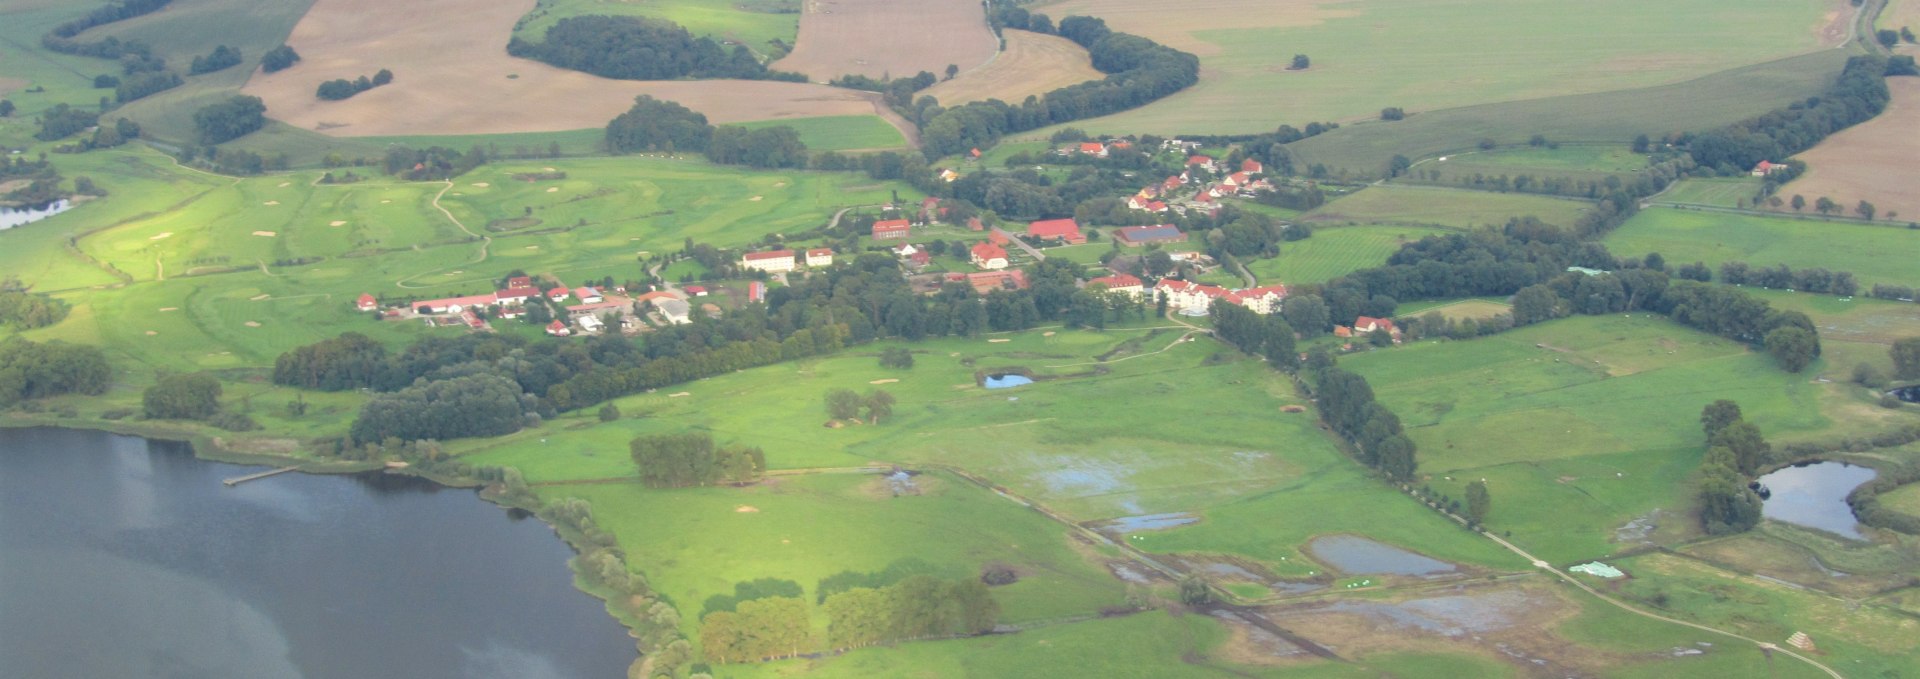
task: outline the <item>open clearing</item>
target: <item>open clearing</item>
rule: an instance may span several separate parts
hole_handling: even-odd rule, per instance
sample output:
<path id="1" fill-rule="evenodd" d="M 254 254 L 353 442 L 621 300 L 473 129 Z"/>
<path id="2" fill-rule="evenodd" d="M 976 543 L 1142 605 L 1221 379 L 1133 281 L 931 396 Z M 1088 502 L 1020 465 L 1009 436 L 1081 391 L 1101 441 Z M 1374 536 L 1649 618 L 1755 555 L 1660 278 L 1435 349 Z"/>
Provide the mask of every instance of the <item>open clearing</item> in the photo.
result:
<path id="1" fill-rule="evenodd" d="M 1308 239 L 1280 243 L 1280 257 L 1255 260 L 1246 263 L 1248 269 L 1263 283 L 1283 283 L 1292 284 L 1321 283 L 1359 270 L 1383 265 L 1403 245 L 1430 235 L 1445 234 L 1447 230 L 1427 227 L 1388 225 L 1364 225 L 1318 228 Z"/>
<path id="2" fill-rule="evenodd" d="M 986 24 L 983 6 L 970 0 L 804 0 L 795 50 L 770 65 L 774 69 L 799 72 L 820 83 L 848 74 L 902 78 L 924 71 L 943 76 L 947 65 L 955 65 L 963 70 L 974 69 L 993 57 L 1000 43 Z"/>
<path id="3" fill-rule="evenodd" d="M 708 36 L 718 41 L 740 43 L 763 55 L 769 48 L 769 41 L 776 39 L 792 45 L 797 31 L 800 0 L 749 0 L 721 3 L 708 0 L 648 0 L 644 3 L 625 0 L 548 0 L 535 7 L 513 33 L 523 39 L 537 41 L 543 37 L 546 30 L 563 18 L 586 15 L 636 16 L 666 20 L 680 25 L 696 36 Z"/>
<path id="4" fill-rule="evenodd" d="M 304 58 L 298 66 L 273 74 L 256 73 L 242 91 L 265 99 L 271 116 L 296 127 L 341 136 L 476 134 L 571 130 L 599 127 L 631 106 L 634 96 L 645 94 L 687 105 L 717 123 L 803 117 L 874 114 L 878 95 L 811 84 L 763 81 L 625 81 L 608 79 L 508 56 L 503 47 L 516 20 L 533 6 L 533 0 L 427 0 L 399 5 L 375 0 L 317 0 L 287 40 Z M 321 81 L 370 74 L 382 68 L 394 69 L 394 82 L 336 103 L 320 100 L 312 92 Z"/>
<path id="5" fill-rule="evenodd" d="M 1310 222 L 1412 224 L 1465 228 L 1502 225 L 1512 218 L 1532 216 L 1550 224 L 1569 225 L 1591 206 L 1585 201 L 1545 196 L 1414 186 L 1382 185 L 1369 187 L 1347 196 L 1334 200 L 1301 215 L 1301 220 Z"/>
<path id="6" fill-rule="evenodd" d="M 1879 282 L 1912 285 L 1920 281 L 1920 232 L 1890 225 L 1885 226 L 1668 208 L 1654 208 L 1642 211 L 1606 237 L 1603 242 L 1616 256 L 1635 257 L 1657 251 L 1672 265 L 1701 261 L 1717 269 L 1723 261 L 1743 261 L 1754 267 L 1785 264 L 1793 268 L 1822 267 L 1838 271 L 1851 271 L 1864 284 Z"/>
<path id="7" fill-rule="evenodd" d="M 1889 219 L 1888 214 L 1897 212 L 1900 217 L 1892 221 L 1920 221 L 1920 168 L 1914 161 L 1920 157 L 1920 77 L 1894 77 L 1885 80 L 1893 98 L 1884 112 L 1869 121 L 1836 133 L 1796 158 L 1807 162 L 1808 170 L 1804 175 L 1779 189 L 1779 196 L 1804 195 L 1810 204 L 1819 197 L 1830 197 L 1850 211 L 1862 199 L 1878 208 L 1880 219 Z"/>
<path id="8" fill-rule="evenodd" d="M 1452 107 L 1658 85 L 1819 49 L 1846 35 L 1830 32 L 1844 5 L 1826 0 L 1789 0 L 1736 6 L 1715 0 L 1651 1 L 1571 4 L 1529 0 L 1436 3 L 1417 0 L 1353 0 L 1339 3 L 1308 0 L 1210 0 L 1198 3 L 1167 0 L 1069 0 L 1032 7 L 1057 19 L 1076 14 L 1102 17 L 1113 29 L 1142 35 L 1200 55 L 1203 80 L 1189 90 L 1136 110 L 1074 125 L 1099 133 L 1244 133 L 1270 130 L 1284 121 L 1298 127 L 1312 121 L 1350 121 L 1373 117 L 1382 107 L 1399 106 L 1412 113 Z M 1313 68 L 1298 73 L 1284 69 L 1285 55 L 1309 54 Z"/>
<path id="9" fill-rule="evenodd" d="M 915 96 L 930 96 L 949 107 L 974 101 L 997 99 L 1017 105 L 1030 95 L 1040 95 L 1055 89 L 1092 80 L 1103 79 L 1105 75 L 1092 67 L 1089 52 L 1072 41 L 1055 36 L 1005 28 L 1006 49 L 984 66 L 963 72 L 953 80 L 944 81 L 920 92 Z"/>

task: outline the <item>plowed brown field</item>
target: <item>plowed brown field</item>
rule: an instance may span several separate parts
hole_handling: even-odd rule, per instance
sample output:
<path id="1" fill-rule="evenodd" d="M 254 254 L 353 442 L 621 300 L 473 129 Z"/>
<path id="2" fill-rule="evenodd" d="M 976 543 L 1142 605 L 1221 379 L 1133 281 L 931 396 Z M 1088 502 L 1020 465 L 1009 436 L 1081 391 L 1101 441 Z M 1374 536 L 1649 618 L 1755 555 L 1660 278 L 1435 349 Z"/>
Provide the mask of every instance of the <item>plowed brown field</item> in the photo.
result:
<path id="1" fill-rule="evenodd" d="M 504 48 L 515 22 L 534 6 L 534 0 L 317 0 L 287 41 L 304 57 L 295 67 L 273 74 L 256 73 L 242 91 L 266 100 L 269 116 L 301 128 L 342 136 L 473 134 L 569 130 L 601 126 L 630 106 L 635 95 L 646 94 L 681 103 L 719 122 L 876 113 L 876 95 L 810 84 L 761 81 L 627 81 L 607 79 L 508 56 Z M 371 74 L 382 68 L 392 69 L 395 81 L 343 101 L 321 101 L 313 93 L 320 82 Z"/>
<path id="2" fill-rule="evenodd" d="M 1871 120 L 1833 135 L 1812 149 L 1797 156 L 1808 164 L 1807 174 L 1779 189 L 1779 196 L 1804 195 L 1809 203 L 1823 196 L 1839 202 L 1851 217 L 1858 201 L 1865 200 L 1877 207 L 1879 219 L 1885 219 L 1888 212 L 1897 212 L 1899 222 L 1920 219 L 1920 169 L 1916 169 L 1915 160 L 1920 157 L 1920 78 L 1896 77 L 1885 80 L 1893 97 L 1885 111 Z"/>
<path id="3" fill-rule="evenodd" d="M 955 80 L 941 82 L 919 94 L 935 98 L 944 105 L 952 106 L 968 102 L 996 98 L 1016 105 L 1029 95 L 1038 95 L 1057 88 L 1106 77 L 1092 67 L 1087 51 L 1072 41 L 1055 36 L 1010 29 L 1004 31 L 1007 49 L 983 67 L 961 73 Z"/>
<path id="4" fill-rule="evenodd" d="M 974 0 L 804 0 L 795 50 L 772 65 L 776 69 L 800 72 L 821 83 L 849 73 L 875 77 L 909 77 L 923 70 L 942 76 L 947 65 L 956 65 L 962 70 L 973 69 L 988 61 L 998 49 L 998 42 L 987 25 L 981 4 Z"/>

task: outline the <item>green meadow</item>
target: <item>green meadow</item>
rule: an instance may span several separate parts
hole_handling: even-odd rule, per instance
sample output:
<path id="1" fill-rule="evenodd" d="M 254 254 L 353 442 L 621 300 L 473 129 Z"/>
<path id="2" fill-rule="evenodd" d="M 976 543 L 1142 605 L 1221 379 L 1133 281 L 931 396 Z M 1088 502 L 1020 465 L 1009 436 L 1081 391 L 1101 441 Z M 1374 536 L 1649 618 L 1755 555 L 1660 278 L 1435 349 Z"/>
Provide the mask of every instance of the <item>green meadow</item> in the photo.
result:
<path id="1" fill-rule="evenodd" d="M 1655 199 L 1660 204 L 1699 205 L 1732 208 L 1745 208 L 1759 191 L 1761 183 L 1759 179 L 1748 177 L 1734 178 L 1696 178 L 1683 180 L 1675 183 Z"/>
<path id="2" fill-rule="evenodd" d="M 1526 194 L 1502 193 L 1422 186 L 1381 185 L 1370 187 L 1332 201 L 1301 215 L 1302 221 L 1367 224 L 1411 224 L 1450 227 L 1461 229 L 1483 226 L 1499 226 L 1514 218 L 1532 216 L 1550 224 L 1569 225 L 1591 206 L 1587 201 Z"/>
<path id="3" fill-rule="evenodd" d="M 876 115 L 848 115 L 756 121 L 738 124 L 751 129 L 784 126 L 794 128 L 810 151 L 837 151 L 895 149 L 907 147 L 906 140 L 899 130 Z"/>
<path id="4" fill-rule="evenodd" d="M 768 42 L 777 39 L 791 46 L 796 37 L 800 11 L 800 0 L 744 0 L 740 2 L 718 3 L 699 0 L 657 0 L 641 3 L 622 0 L 552 0 L 542 2 L 515 26 L 514 35 L 525 39 L 538 41 L 548 28 L 563 18 L 585 15 L 634 16 L 666 20 L 680 25 L 695 35 L 710 37 L 720 41 L 740 42 L 763 56 L 770 50 Z"/>
<path id="5" fill-rule="evenodd" d="M 1362 269 L 1380 266 L 1403 245 L 1427 236 L 1448 233 L 1448 230 L 1428 227 L 1386 225 L 1320 227 L 1306 240 L 1282 242 L 1279 257 L 1249 261 L 1246 266 L 1262 283 L 1275 282 L 1292 284 L 1321 283 Z"/>
<path id="6" fill-rule="evenodd" d="M 1412 170 L 1411 180 L 1450 186 L 1474 176 L 1493 177 L 1527 175 L 1542 179 L 1555 178 L 1581 182 L 1600 182 L 1609 177 L 1629 178 L 1648 166 L 1648 156 L 1631 152 L 1630 147 L 1608 144 L 1567 144 L 1558 148 L 1525 146 L 1484 151 L 1470 151 L 1424 162 Z M 1428 176 L 1437 171 L 1438 180 Z"/>
<path id="7" fill-rule="evenodd" d="M 1876 283 L 1920 284 L 1920 272 L 1914 265 L 1920 261 L 1920 232 L 1901 227 L 1667 208 L 1656 208 L 1642 211 L 1606 237 L 1603 242 L 1617 256 L 1634 257 L 1656 251 L 1673 264 L 1701 261 L 1716 269 L 1726 261 L 1744 261 L 1754 268 L 1784 264 L 1795 269 L 1814 267 L 1853 272 L 1864 288 Z"/>
<path id="8" fill-rule="evenodd" d="M 1625 546 L 1612 541 L 1615 528 L 1658 509 L 1674 523 L 1685 522 L 1691 499 L 1690 479 L 1704 448 L 1698 422 L 1699 409 L 1715 399 L 1732 399 L 1775 442 L 1833 433 L 1840 410 L 1827 408 L 1825 388 L 1778 369 L 1771 359 L 1735 342 L 1692 331 L 1655 315 L 1565 318 L 1473 341 L 1423 341 L 1409 346 L 1348 357 L 1341 364 L 1367 377 L 1381 401 L 1399 415 L 1419 449 L 1421 483 L 1459 499 L 1468 480 L 1486 478 L 1495 501 L 1487 522 L 1493 530 L 1510 531 L 1515 543 L 1555 563 L 1605 556 Z"/>
<path id="9" fill-rule="evenodd" d="M 1673 84 L 1496 103 L 1472 103 L 1445 109 L 1415 112 L 1403 121 L 1365 121 L 1289 145 L 1297 166 L 1304 167 L 1317 163 L 1365 176 L 1380 176 L 1397 153 L 1416 160 L 1473 150 L 1485 138 L 1506 145 L 1524 144 L 1534 133 L 1565 142 L 1611 142 L 1623 145 L 1643 133 L 1656 138 L 1668 132 L 1704 130 L 1731 124 L 1820 93 L 1841 68 L 1848 53 L 1839 49 L 1823 51 L 1732 69 Z M 1307 121 L 1291 120 L 1297 128 Z M 1383 101 L 1376 106 L 1396 105 Z"/>

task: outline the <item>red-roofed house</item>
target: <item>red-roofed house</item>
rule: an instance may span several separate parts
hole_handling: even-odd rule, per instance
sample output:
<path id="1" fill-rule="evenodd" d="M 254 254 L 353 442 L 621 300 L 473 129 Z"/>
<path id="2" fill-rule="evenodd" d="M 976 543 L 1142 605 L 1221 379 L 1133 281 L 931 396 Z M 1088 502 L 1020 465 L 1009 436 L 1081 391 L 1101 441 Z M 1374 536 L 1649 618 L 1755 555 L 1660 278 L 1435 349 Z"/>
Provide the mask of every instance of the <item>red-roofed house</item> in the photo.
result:
<path id="1" fill-rule="evenodd" d="M 517 288 L 533 287 L 532 279 L 528 276 L 516 276 L 508 279 L 506 287 L 510 289 Z"/>
<path id="2" fill-rule="evenodd" d="M 486 320 L 480 318 L 473 310 L 460 311 L 460 316 L 463 322 L 471 329 L 476 330 L 485 329 L 490 327 Z"/>
<path id="3" fill-rule="evenodd" d="M 1762 160 L 1751 170 L 1751 175 L 1757 177 L 1763 177 L 1774 172 L 1787 170 L 1788 166 L 1784 164 L 1776 164 L 1766 160 Z"/>
<path id="4" fill-rule="evenodd" d="M 1164 180 L 1161 185 L 1164 191 L 1171 191 L 1183 185 L 1185 182 L 1184 178 L 1180 176 L 1171 176 Z"/>
<path id="5" fill-rule="evenodd" d="M 984 223 L 977 217 L 970 217 L 967 222 L 967 228 L 972 231 L 981 231 L 985 229 Z"/>
<path id="6" fill-rule="evenodd" d="M 931 263 L 931 256 L 929 252 L 917 246 L 910 244 L 904 244 L 893 248 L 894 255 L 902 260 L 909 269 L 916 271 L 923 269 Z"/>
<path id="7" fill-rule="evenodd" d="M 574 289 L 574 295 L 584 304 L 596 304 L 605 300 L 599 290 L 589 286 Z"/>
<path id="8" fill-rule="evenodd" d="M 708 291 L 704 286 L 696 285 L 688 285 L 683 288 L 688 295 L 695 297 L 699 297 L 708 295 Z"/>
<path id="9" fill-rule="evenodd" d="M 1158 200 L 1147 203 L 1145 210 L 1151 212 L 1166 212 L 1169 208 L 1167 203 Z"/>
<path id="10" fill-rule="evenodd" d="M 1104 158 L 1108 155 L 1105 145 L 1097 142 L 1084 142 L 1078 145 L 1078 152 L 1085 155 L 1091 155 Z"/>
<path id="11" fill-rule="evenodd" d="M 989 241 L 997 245 L 1007 245 L 1011 243 L 1010 237 L 1002 230 L 996 227 L 990 230 L 989 235 Z"/>
<path id="12" fill-rule="evenodd" d="M 494 293 L 488 293 L 483 295 L 479 295 L 419 301 L 412 305 L 418 312 L 430 314 L 450 313 L 457 314 L 474 308 L 485 308 L 496 303 L 497 299 Z"/>
<path id="13" fill-rule="evenodd" d="M 371 311 L 378 308 L 378 303 L 375 297 L 370 294 L 362 294 L 357 298 L 356 305 L 359 311 Z"/>
<path id="14" fill-rule="evenodd" d="M 982 152 L 977 148 L 972 148 L 969 153 L 971 158 L 978 159 L 982 156 Z"/>
<path id="15" fill-rule="evenodd" d="M 1210 172 L 1215 170 L 1215 162 L 1213 158 L 1203 155 L 1194 155 L 1187 158 L 1186 165 L 1189 167 L 1199 167 Z"/>
<path id="16" fill-rule="evenodd" d="M 1109 292 L 1129 295 L 1137 299 L 1144 294 L 1143 282 L 1137 277 L 1127 274 L 1115 274 L 1107 276 L 1095 278 L 1088 281 L 1088 286 L 1103 285 Z"/>
<path id="17" fill-rule="evenodd" d="M 1376 330 L 1385 330 L 1396 337 L 1399 333 L 1391 319 L 1361 316 L 1355 319 L 1353 328 L 1356 333 L 1370 333 Z"/>
<path id="18" fill-rule="evenodd" d="M 795 254 L 793 250 L 784 249 L 780 250 L 746 253 L 742 259 L 742 264 L 744 268 L 777 273 L 790 271 L 795 268 Z"/>
<path id="19" fill-rule="evenodd" d="M 1264 173 L 1264 167 L 1261 162 L 1248 157 L 1241 162 L 1240 171 L 1247 173 Z"/>
<path id="20" fill-rule="evenodd" d="M 1239 172 L 1230 175 L 1223 180 L 1223 185 L 1233 188 L 1239 188 L 1247 185 L 1252 181 L 1247 173 L 1243 172 Z"/>
<path id="21" fill-rule="evenodd" d="M 571 331 L 565 323 L 559 320 L 554 320 L 546 326 L 545 333 L 552 336 L 562 337 L 569 336 Z"/>
<path id="22" fill-rule="evenodd" d="M 874 240 L 907 239 L 910 235 L 911 227 L 908 220 L 902 219 L 876 221 L 871 228 L 871 236 Z"/>
<path id="23" fill-rule="evenodd" d="M 1027 235 L 1036 239 L 1044 241 L 1049 240 L 1059 241 L 1069 244 L 1083 244 L 1087 241 L 1075 219 L 1063 219 L 1043 220 L 1031 222 L 1027 230 Z"/>
<path id="24" fill-rule="evenodd" d="M 749 282 L 748 295 L 749 302 L 757 302 L 764 301 L 765 293 L 766 289 L 764 283 L 757 281 Z"/>
<path id="25" fill-rule="evenodd" d="M 1007 252 L 1005 248 L 990 242 L 982 242 L 973 246 L 970 251 L 972 263 L 980 268 L 990 270 L 1004 269 L 1009 265 Z"/>
<path id="26" fill-rule="evenodd" d="M 526 287 L 516 287 L 498 291 L 495 296 L 500 304 L 519 305 L 528 299 L 541 296 L 542 292 L 535 288 L 528 286 Z"/>
<path id="27" fill-rule="evenodd" d="M 832 265 L 834 252 L 829 248 L 813 248 L 805 251 L 805 259 L 807 267 L 826 267 Z"/>
<path id="28" fill-rule="evenodd" d="M 928 223 L 936 221 L 942 211 L 938 207 L 940 199 L 936 197 L 928 197 L 923 199 L 920 206 L 919 217 L 922 222 Z"/>
<path id="29" fill-rule="evenodd" d="M 1279 312 L 1282 307 L 1282 303 L 1287 294 L 1287 289 L 1285 285 L 1271 285 L 1242 289 L 1235 291 L 1241 298 L 1243 306 L 1258 314 L 1269 314 Z"/>
<path id="30" fill-rule="evenodd" d="M 569 297 L 571 293 L 569 288 L 563 285 L 552 288 L 547 293 L 547 297 L 553 302 L 563 301 Z"/>

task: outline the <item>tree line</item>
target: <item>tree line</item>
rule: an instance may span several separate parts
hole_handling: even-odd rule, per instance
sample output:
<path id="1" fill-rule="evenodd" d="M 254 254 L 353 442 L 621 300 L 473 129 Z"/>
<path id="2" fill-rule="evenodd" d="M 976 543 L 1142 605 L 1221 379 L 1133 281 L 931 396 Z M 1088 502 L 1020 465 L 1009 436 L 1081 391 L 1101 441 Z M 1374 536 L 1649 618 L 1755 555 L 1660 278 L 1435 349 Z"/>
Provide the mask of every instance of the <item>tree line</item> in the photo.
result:
<path id="1" fill-rule="evenodd" d="M 0 325 L 19 330 L 26 330 L 50 326 L 64 319 L 71 307 L 63 301 L 49 296 L 30 293 L 20 286 L 17 279 L 7 278 L 0 281 Z"/>
<path id="2" fill-rule="evenodd" d="M 1724 175 L 1741 174 L 1764 160 L 1780 160 L 1810 148 L 1833 133 L 1872 118 L 1884 110 L 1891 96 L 1885 82 L 1889 64 L 1885 56 L 1863 55 L 1849 58 L 1836 80 L 1819 95 L 1724 128 L 1694 135 L 1680 140 L 1698 166 L 1712 168 Z"/>
<path id="3" fill-rule="evenodd" d="M 806 82 L 804 75 L 767 69 L 743 44 L 727 50 L 709 37 L 695 37 L 684 28 L 666 20 L 627 16 L 588 15 L 564 18 L 546 30 L 540 43 L 513 37 L 507 46 L 510 56 L 529 58 L 560 67 L 617 79 L 640 80 L 702 79 L 717 78 L 760 79 Z"/>
<path id="4" fill-rule="evenodd" d="M 197 142 L 210 146 L 235 139 L 258 130 L 265 125 L 266 106 L 260 98 L 246 95 L 233 95 L 222 101 L 202 107 L 193 114 Z"/>
<path id="5" fill-rule="evenodd" d="M 172 0 L 120 0 L 95 9 L 80 17 L 58 25 L 41 37 L 41 45 L 53 52 L 120 61 L 124 77 L 117 83 L 115 100 L 122 104 L 184 84 L 178 74 L 167 70 L 164 59 L 155 55 L 151 47 L 144 42 L 108 37 L 96 42 L 84 42 L 76 39 L 81 33 L 91 28 L 152 13 L 166 7 Z"/>
<path id="6" fill-rule="evenodd" d="M 758 447 L 734 446 L 717 446 L 709 433 L 690 433 L 641 436 L 630 441 L 630 455 L 639 471 L 643 485 L 652 488 L 675 488 L 721 484 L 744 485 L 757 481 L 766 469 L 765 453 Z"/>
<path id="7" fill-rule="evenodd" d="M 37 343 L 17 337 L 0 340 L 0 409 L 22 401 L 57 396 L 70 393 L 97 395 L 104 394 L 111 383 L 112 370 L 103 351 L 93 346 L 71 344 L 59 341 Z"/>
<path id="8" fill-rule="evenodd" d="M 189 75 L 198 75 L 215 72 L 238 65 L 242 62 L 242 56 L 239 50 L 222 44 L 216 46 L 209 54 L 194 57 L 190 62 Z"/>
<path id="9" fill-rule="evenodd" d="M 393 73 L 388 69 L 383 68 L 370 78 L 364 74 L 353 80 L 336 79 L 323 82 L 316 89 L 317 98 L 329 101 L 344 100 L 371 89 L 388 84 L 393 80 Z"/>
<path id="10" fill-rule="evenodd" d="M 637 96 L 634 106 L 608 123 L 605 134 L 606 146 L 615 153 L 652 152 L 677 153 L 704 153 L 712 162 L 762 168 L 804 168 L 811 162 L 806 148 L 794 127 L 782 126 L 750 129 L 738 126 L 715 126 L 708 124 L 706 117 L 675 102 L 658 100 L 646 95 Z"/>
<path id="11" fill-rule="evenodd" d="M 1708 448 L 1702 462 L 1698 493 L 1701 505 L 1700 517 L 1704 530 L 1712 536 L 1743 532 L 1758 524 L 1761 518 L 1761 498 L 1749 488 L 1748 480 L 1770 457 L 1772 450 L 1755 425 L 1744 421 L 1738 404 L 1728 400 L 1717 400 L 1704 408 L 1700 417 Z"/>

